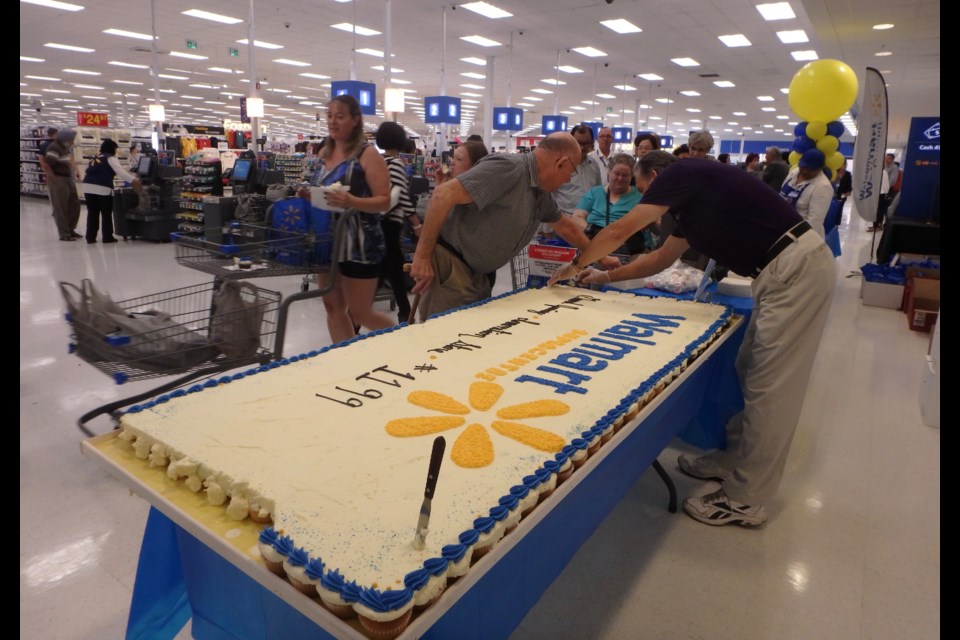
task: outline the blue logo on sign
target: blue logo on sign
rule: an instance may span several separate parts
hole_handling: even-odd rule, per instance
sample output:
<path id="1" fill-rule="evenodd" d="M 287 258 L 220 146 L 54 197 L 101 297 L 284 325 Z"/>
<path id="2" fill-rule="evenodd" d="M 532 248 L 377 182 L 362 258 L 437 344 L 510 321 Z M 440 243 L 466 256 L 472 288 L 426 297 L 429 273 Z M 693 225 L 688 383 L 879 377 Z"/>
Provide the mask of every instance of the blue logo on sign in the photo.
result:
<path id="1" fill-rule="evenodd" d="M 932 126 L 924 131 L 924 136 L 929 140 L 934 140 L 940 138 L 940 122 Z"/>

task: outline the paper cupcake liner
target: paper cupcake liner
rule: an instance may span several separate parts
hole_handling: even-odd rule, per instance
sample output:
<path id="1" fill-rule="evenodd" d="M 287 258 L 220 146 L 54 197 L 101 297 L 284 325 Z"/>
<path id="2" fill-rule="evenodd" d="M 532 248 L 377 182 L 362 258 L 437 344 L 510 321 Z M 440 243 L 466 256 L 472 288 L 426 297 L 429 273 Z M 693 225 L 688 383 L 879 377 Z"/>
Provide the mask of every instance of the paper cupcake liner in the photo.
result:
<path id="1" fill-rule="evenodd" d="M 371 620 L 362 616 L 357 616 L 365 634 L 370 638 L 374 640 L 392 640 L 402 633 L 404 629 L 408 626 L 414 609 L 410 608 L 402 616 L 390 621 L 379 621 Z"/>

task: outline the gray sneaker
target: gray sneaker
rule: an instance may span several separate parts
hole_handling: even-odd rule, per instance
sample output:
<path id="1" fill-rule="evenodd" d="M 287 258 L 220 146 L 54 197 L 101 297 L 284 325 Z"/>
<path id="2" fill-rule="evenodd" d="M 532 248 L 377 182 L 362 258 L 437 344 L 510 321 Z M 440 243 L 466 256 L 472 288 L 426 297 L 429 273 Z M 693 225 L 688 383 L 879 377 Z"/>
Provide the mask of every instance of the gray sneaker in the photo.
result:
<path id="1" fill-rule="evenodd" d="M 722 488 L 715 492 L 704 496 L 687 498 L 683 504 L 685 512 L 694 519 L 707 525 L 718 526 L 733 524 L 748 528 L 755 528 L 763 526 L 767 522 L 768 516 L 763 504 L 750 506 L 729 498 Z"/>
<path id="2" fill-rule="evenodd" d="M 730 472 L 717 463 L 717 462 L 708 456 L 693 457 L 687 454 L 681 454 L 678 458 L 677 464 L 681 472 L 694 478 L 722 482 L 729 478 Z"/>

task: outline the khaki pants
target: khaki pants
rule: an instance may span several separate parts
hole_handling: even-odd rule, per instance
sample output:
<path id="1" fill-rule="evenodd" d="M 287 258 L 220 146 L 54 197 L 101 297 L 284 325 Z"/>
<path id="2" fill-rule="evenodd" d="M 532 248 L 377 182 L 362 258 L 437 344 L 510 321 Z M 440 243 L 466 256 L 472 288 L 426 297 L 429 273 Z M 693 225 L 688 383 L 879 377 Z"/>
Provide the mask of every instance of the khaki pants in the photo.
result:
<path id="1" fill-rule="evenodd" d="M 75 184 L 72 177 L 57 176 L 48 183 L 48 191 L 59 236 L 62 239 L 70 237 L 75 231 L 80 215 L 80 204 Z"/>
<path id="2" fill-rule="evenodd" d="M 461 260 L 446 248 L 438 244 L 434 249 L 432 261 L 435 274 L 433 283 L 422 295 L 419 307 L 420 322 L 436 314 L 489 298 L 491 294 L 491 284 L 486 274 L 476 274 Z"/>
<path id="3" fill-rule="evenodd" d="M 829 249 L 816 233 L 807 232 L 772 261 L 753 282 L 752 289 L 755 306 L 736 365 L 744 396 L 745 408 L 727 423 L 727 450 L 712 454 L 716 461 L 732 473 L 723 488 L 729 497 L 749 505 L 759 504 L 772 497 L 779 485 L 801 411 L 808 381 L 828 314 L 836 280 L 834 259 Z"/>

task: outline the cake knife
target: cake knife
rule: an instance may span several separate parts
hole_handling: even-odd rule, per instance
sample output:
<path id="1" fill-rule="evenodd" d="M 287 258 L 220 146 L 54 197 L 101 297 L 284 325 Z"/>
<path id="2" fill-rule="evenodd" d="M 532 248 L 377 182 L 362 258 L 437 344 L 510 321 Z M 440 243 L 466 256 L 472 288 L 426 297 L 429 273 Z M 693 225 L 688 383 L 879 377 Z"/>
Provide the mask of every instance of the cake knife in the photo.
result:
<path id="1" fill-rule="evenodd" d="M 424 549 L 430 515 L 432 498 L 434 494 L 445 449 L 445 440 L 444 436 L 438 436 L 433 443 L 423 501 L 421 507 L 413 546 L 417 549 Z"/>

